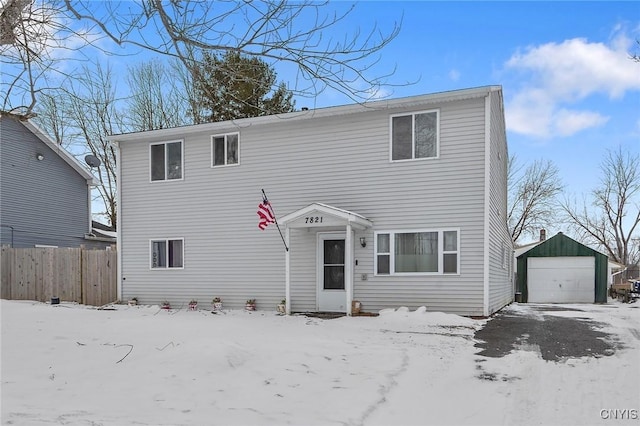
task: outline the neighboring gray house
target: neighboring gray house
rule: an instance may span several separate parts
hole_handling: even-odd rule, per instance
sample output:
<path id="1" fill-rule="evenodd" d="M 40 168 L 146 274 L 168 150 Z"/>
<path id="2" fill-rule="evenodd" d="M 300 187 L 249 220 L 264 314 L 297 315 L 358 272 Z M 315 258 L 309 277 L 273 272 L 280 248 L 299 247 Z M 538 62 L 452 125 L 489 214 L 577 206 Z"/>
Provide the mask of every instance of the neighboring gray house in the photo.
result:
<path id="1" fill-rule="evenodd" d="M 359 301 L 364 311 L 403 306 L 475 316 L 487 316 L 513 301 L 512 245 L 506 221 L 507 147 L 501 86 L 477 88 L 283 114 L 112 136 L 110 140 L 118 147 L 119 219 L 119 299 L 138 298 L 141 303 L 158 303 L 165 299 L 178 307 L 194 298 L 207 305 L 213 297 L 221 297 L 225 307 L 240 308 L 247 299 L 257 299 L 258 309 L 275 310 L 275 305 L 286 296 L 289 311 L 330 311 L 351 313 L 353 300 Z M 259 231 L 257 209 L 265 188 L 290 251 L 286 251 L 275 223 Z"/>
<path id="2" fill-rule="evenodd" d="M 91 217 L 91 188 L 94 183 L 92 175 L 70 154 L 48 137 L 31 122 L 19 119 L 15 116 L 2 113 L 0 119 L 0 244 L 18 248 L 41 247 L 78 247 L 82 245 L 88 248 L 101 248 L 114 244 L 116 239 L 98 237 L 92 234 Z"/>

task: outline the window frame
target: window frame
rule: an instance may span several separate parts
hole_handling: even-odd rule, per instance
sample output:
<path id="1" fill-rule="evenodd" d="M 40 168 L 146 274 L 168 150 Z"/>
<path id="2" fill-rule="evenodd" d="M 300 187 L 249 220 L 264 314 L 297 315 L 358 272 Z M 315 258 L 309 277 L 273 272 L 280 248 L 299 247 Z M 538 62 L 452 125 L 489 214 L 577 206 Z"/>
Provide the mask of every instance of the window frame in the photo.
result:
<path id="1" fill-rule="evenodd" d="M 161 182 L 180 181 L 184 180 L 184 140 L 182 139 L 168 141 L 154 142 L 149 143 L 149 181 L 152 183 Z M 180 178 L 168 179 L 168 153 L 167 144 L 180 143 L 180 165 L 181 169 Z M 156 146 L 159 145 L 165 145 L 164 154 L 164 179 L 153 179 L 153 163 L 152 146 Z"/>
<path id="2" fill-rule="evenodd" d="M 169 238 L 153 238 L 149 240 L 149 269 L 153 271 L 180 270 L 184 269 L 185 261 L 185 246 L 183 237 L 173 237 Z M 182 255 L 181 253 L 182 262 L 182 266 L 169 266 L 169 241 L 181 241 Z M 153 243 L 157 242 L 164 242 L 166 245 L 165 251 L 166 260 L 166 266 L 161 266 L 153 267 Z"/>
<path id="3" fill-rule="evenodd" d="M 390 162 L 401 162 L 425 160 L 434 160 L 439 158 L 440 154 L 440 111 L 439 107 L 434 109 L 420 111 L 394 114 L 389 116 L 389 158 Z M 436 113 L 436 138 L 435 155 L 430 157 L 415 157 L 415 145 L 416 141 L 415 126 L 415 116 L 422 114 L 428 114 L 430 113 Z M 399 117 L 405 117 L 410 115 L 412 119 L 412 125 L 411 158 L 401 159 L 393 159 L 393 153 L 394 142 L 393 137 L 393 119 Z"/>
<path id="4" fill-rule="evenodd" d="M 218 168 L 240 166 L 240 132 L 230 132 L 224 133 L 211 135 L 210 168 Z M 228 140 L 227 138 L 231 135 L 237 135 L 237 159 L 236 163 L 227 164 L 228 156 Z M 220 137 L 224 137 L 224 157 L 225 163 L 223 164 L 216 165 L 214 156 L 215 154 L 215 139 Z"/>
<path id="5" fill-rule="evenodd" d="M 387 230 L 374 231 L 374 276 L 386 277 L 393 276 L 460 276 L 460 228 L 449 227 L 442 228 Z M 438 272 L 395 272 L 395 234 L 402 234 L 430 233 L 438 233 Z M 456 273 L 444 273 L 444 254 L 456 254 Z M 444 232 L 451 232 L 456 231 L 456 251 L 444 250 Z M 389 274 L 378 273 L 378 255 L 389 255 Z M 389 252 L 378 253 L 378 234 L 385 234 L 389 235 Z"/>

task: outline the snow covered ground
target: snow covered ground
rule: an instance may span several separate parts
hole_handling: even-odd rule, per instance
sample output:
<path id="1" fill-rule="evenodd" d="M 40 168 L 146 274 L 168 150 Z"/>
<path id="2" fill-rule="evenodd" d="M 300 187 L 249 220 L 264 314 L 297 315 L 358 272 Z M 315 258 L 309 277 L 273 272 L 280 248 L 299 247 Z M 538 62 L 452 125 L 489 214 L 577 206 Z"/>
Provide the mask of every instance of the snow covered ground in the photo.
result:
<path id="1" fill-rule="evenodd" d="M 404 425 L 576 425 L 611 424 L 615 415 L 615 424 L 640 424 L 640 304 L 578 305 L 582 311 L 552 311 L 544 314 L 589 318 L 604 324 L 602 330 L 618 338 L 625 345 L 610 356 L 545 361 L 531 348 L 521 348 L 499 359 L 478 356 L 473 333 L 488 322 L 419 309 L 411 312 L 405 308 L 383 311 L 379 317 L 357 317 L 326 320 L 301 316 L 279 316 L 272 312 L 225 311 L 215 315 L 208 311 L 164 311 L 155 306 L 114 306 L 111 311 L 70 304 L 52 305 L 33 302 L 2 300 L 1 382 L 2 424 L 23 425 Z M 527 305 L 514 305 L 507 308 L 527 315 Z"/>

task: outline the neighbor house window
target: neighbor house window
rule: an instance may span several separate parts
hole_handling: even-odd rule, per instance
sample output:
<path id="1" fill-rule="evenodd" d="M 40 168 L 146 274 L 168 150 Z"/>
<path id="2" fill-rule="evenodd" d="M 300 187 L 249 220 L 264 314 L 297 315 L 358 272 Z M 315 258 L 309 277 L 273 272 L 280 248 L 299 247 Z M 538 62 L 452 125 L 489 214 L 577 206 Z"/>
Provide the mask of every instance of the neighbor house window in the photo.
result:
<path id="1" fill-rule="evenodd" d="M 434 158 L 438 156 L 439 133 L 439 110 L 430 111 L 394 116 L 391 117 L 391 156 L 393 161 L 426 158 Z"/>
<path id="2" fill-rule="evenodd" d="M 174 141 L 172 142 L 154 143 L 150 145 L 150 157 L 151 181 L 161 181 L 182 179 L 183 162 L 182 141 Z"/>
<path id="3" fill-rule="evenodd" d="M 151 269 L 183 268 L 184 264 L 184 239 L 157 239 L 151 241 Z"/>
<path id="4" fill-rule="evenodd" d="M 382 232 L 376 233 L 376 248 L 375 271 L 377 275 L 422 274 L 457 274 L 459 270 L 459 230 L 425 230 L 423 231 L 401 232 Z"/>
<path id="5" fill-rule="evenodd" d="M 232 133 L 230 134 L 218 135 L 212 136 L 212 167 L 232 165 L 237 165 L 239 162 L 239 133 Z"/>

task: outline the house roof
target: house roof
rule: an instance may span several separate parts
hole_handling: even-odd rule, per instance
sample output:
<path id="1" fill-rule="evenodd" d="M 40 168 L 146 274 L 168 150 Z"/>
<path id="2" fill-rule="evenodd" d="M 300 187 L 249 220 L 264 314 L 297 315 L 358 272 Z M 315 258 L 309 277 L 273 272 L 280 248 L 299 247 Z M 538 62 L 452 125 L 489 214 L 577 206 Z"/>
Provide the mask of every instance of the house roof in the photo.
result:
<path id="1" fill-rule="evenodd" d="M 613 261 L 614 260 L 609 260 L 608 263 L 609 267 L 614 270 L 621 270 L 625 268 L 626 266 L 620 263 Z"/>
<path id="2" fill-rule="evenodd" d="M 520 246 L 515 248 L 514 253 L 514 257 L 518 257 L 522 254 L 530 250 L 540 244 L 544 242 L 544 240 L 542 241 L 538 241 Z"/>
<path id="3" fill-rule="evenodd" d="M 358 113 L 368 110 L 382 110 L 405 107 L 422 106 L 444 102 L 485 97 L 492 92 L 498 92 L 502 90 L 501 86 L 485 86 L 481 87 L 392 99 L 376 101 L 347 105 L 305 110 L 273 115 L 194 125 L 140 132 L 122 134 L 109 136 L 108 141 L 117 142 L 134 141 L 144 139 L 175 137 L 200 132 L 215 132 L 228 130 L 230 127 L 241 128 L 253 125 L 280 123 L 287 119 L 293 121 Z"/>
<path id="4" fill-rule="evenodd" d="M 564 256 L 583 256 L 588 255 L 603 256 L 604 258 L 608 258 L 606 255 L 571 238 L 559 231 L 556 235 L 539 243 L 534 245 L 517 256 L 518 259 L 523 257 L 531 257 Z"/>
<path id="5" fill-rule="evenodd" d="M 116 229 L 114 228 L 93 220 L 92 223 L 92 232 L 98 236 L 107 238 L 111 238 L 116 239 L 117 235 Z"/>
<path id="6" fill-rule="evenodd" d="M 91 185 L 97 185 L 93 175 L 71 154 L 45 134 L 37 125 L 28 120 L 20 120 L 21 123 L 33 134 L 55 153 L 74 169 L 78 173 Z M 2 114 L 2 116 L 12 117 L 10 115 Z"/>
<path id="7" fill-rule="evenodd" d="M 84 236 L 86 239 L 107 242 L 111 242 L 115 244 L 117 240 L 117 233 L 115 229 L 103 224 L 92 220 L 91 227 L 91 233 Z"/>

